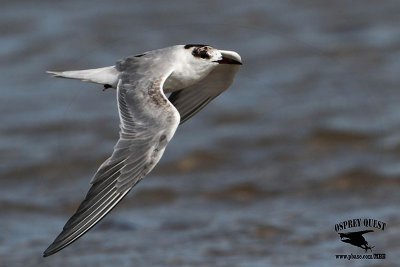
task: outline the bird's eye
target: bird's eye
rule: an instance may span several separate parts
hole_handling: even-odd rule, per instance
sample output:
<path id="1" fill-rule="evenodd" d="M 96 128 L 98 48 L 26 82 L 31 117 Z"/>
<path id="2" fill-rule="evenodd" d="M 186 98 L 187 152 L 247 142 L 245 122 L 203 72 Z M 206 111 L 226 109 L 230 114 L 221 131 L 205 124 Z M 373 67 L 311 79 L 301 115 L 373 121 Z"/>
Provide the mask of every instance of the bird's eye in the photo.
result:
<path id="1" fill-rule="evenodd" d="M 211 56 L 208 52 L 209 48 L 206 46 L 202 47 L 197 47 L 193 49 L 192 55 L 195 57 L 199 57 L 203 59 L 210 59 L 211 57 Z"/>
<path id="2" fill-rule="evenodd" d="M 200 57 L 204 59 L 207 58 L 209 58 L 209 56 L 207 52 L 205 51 L 201 51 L 200 53 Z"/>

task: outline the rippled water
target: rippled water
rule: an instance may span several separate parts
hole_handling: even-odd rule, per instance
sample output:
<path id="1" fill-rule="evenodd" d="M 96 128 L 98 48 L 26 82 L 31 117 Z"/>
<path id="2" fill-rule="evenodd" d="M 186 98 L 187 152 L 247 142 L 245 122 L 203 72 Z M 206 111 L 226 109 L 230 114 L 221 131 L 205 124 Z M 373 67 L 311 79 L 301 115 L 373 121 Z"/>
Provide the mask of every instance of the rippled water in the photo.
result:
<path id="1" fill-rule="evenodd" d="M 399 182 L 400 170 L 400 26 L 398 1 L 277 1 L 123 1 L 69 2 L 43 1 L 3 1 L 0 13 L 0 73 L 1 85 L 0 111 L 3 115 L 0 130 L 1 183 L 0 190 L 0 266 L 330 266 L 343 266 L 350 263 L 334 259 L 334 254 L 361 253 L 359 249 L 341 242 L 334 230 L 335 223 L 350 218 L 375 218 L 388 223 L 387 232 L 369 236 L 369 241 L 389 257 L 384 261 L 352 261 L 352 266 L 395 266 L 400 249 Z M 118 120 L 113 90 L 102 92 L 99 86 L 68 80 L 56 80 L 45 75 L 44 70 L 82 69 L 110 65 L 124 56 L 171 45 L 187 43 L 204 43 L 241 53 L 244 63 L 232 88 L 178 130 L 159 165 L 112 213 L 80 240 L 56 255 L 43 259 L 41 253 L 53 240 L 86 193 L 91 175 L 110 153 L 118 135 Z"/>

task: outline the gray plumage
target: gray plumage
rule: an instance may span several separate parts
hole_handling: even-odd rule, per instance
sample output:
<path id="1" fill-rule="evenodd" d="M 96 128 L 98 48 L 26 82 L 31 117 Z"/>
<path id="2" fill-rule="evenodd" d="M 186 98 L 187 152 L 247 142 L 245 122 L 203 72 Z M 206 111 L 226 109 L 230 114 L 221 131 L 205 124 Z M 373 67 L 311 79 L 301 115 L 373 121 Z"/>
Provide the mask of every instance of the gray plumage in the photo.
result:
<path id="1" fill-rule="evenodd" d="M 209 46 L 194 46 L 187 48 L 181 45 L 161 49 L 147 52 L 138 56 L 132 56 L 118 62 L 113 66 L 90 70 L 57 72 L 48 72 L 57 77 L 69 78 L 103 84 L 116 89 L 117 100 L 120 123 L 120 136 L 112 154 L 98 169 L 91 181 L 91 188 L 73 216 L 67 222 L 62 231 L 42 255 L 48 256 L 66 247 L 87 232 L 121 201 L 124 196 L 156 166 L 179 124 L 187 120 L 223 91 L 227 89 L 231 83 L 241 61 L 240 57 L 237 53 L 228 51 L 220 51 Z M 208 51 L 207 57 L 201 58 L 192 56 L 194 49 L 201 49 Z M 168 100 L 164 92 L 172 92 Z"/>

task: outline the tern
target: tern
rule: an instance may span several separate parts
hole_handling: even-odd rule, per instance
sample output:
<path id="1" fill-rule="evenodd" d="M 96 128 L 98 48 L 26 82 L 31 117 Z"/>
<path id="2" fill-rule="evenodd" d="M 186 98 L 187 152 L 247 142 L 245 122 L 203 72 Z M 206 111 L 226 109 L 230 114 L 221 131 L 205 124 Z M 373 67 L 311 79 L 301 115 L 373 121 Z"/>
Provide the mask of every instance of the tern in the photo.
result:
<path id="1" fill-rule="evenodd" d="M 105 89 L 112 88 L 116 89 L 116 96 L 119 114 L 120 126 L 119 139 L 114 147 L 113 153 L 98 169 L 91 181 L 91 186 L 85 198 L 71 218 L 67 222 L 61 232 L 43 254 L 44 257 L 54 254 L 74 242 L 88 231 L 111 211 L 128 193 L 139 182 L 152 170 L 161 158 L 166 147 L 179 125 L 185 122 L 231 85 L 242 62 L 240 55 L 232 51 L 219 50 L 208 45 L 196 44 L 187 44 L 168 47 L 124 58 L 112 66 L 94 69 L 58 72 L 47 71 L 55 77 L 75 79 L 103 85 Z"/>

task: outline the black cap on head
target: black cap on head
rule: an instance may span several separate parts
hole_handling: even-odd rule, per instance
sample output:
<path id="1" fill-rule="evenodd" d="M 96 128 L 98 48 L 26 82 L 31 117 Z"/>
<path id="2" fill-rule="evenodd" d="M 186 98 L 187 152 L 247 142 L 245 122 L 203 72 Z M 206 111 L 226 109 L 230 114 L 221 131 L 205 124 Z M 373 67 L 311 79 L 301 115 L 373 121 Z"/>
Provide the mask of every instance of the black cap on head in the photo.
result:
<path id="1" fill-rule="evenodd" d="M 186 49 L 188 49 L 192 47 L 203 47 L 208 45 L 202 44 L 187 44 L 183 47 Z"/>

